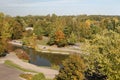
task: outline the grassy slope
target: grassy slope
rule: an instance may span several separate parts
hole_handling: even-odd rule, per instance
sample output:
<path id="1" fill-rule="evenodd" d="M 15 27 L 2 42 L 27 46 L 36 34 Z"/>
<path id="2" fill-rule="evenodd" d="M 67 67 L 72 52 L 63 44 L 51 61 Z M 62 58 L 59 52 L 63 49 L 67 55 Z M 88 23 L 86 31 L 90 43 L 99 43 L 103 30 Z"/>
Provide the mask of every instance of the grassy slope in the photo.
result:
<path id="1" fill-rule="evenodd" d="M 36 72 L 31 70 L 25 69 L 18 65 L 9 60 L 6 60 L 4 64 L 11 67 L 15 68 L 24 72 L 32 72 L 36 73 Z"/>

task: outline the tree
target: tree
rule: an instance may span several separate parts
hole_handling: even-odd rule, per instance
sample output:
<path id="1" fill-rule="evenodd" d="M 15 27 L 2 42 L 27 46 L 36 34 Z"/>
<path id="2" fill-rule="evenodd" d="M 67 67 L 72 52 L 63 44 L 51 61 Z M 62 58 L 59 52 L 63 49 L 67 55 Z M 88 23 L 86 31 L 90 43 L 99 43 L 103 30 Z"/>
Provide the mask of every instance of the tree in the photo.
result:
<path id="1" fill-rule="evenodd" d="M 59 31 L 58 29 L 55 33 L 55 39 L 57 43 L 66 38 L 65 37 L 65 36 L 63 32 L 59 29 Z"/>
<path id="2" fill-rule="evenodd" d="M 27 37 L 23 37 L 22 42 L 23 40 L 23 44 L 31 47 L 35 49 L 37 48 L 37 43 L 36 42 L 37 38 L 35 34 L 33 32 L 32 36 Z"/>
<path id="3" fill-rule="evenodd" d="M 50 38 L 47 44 L 50 45 L 54 45 L 55 43 L 55 32 L 53 30 L 50 35 Z"/>
<path id="4" fill-rule="evenodd" d="M 7 49 L 7 42 L 11 36 L 11 27 L 9 23 L 11 19 L 12 18 L 9 18 L 3 14 L 0 14 L 0 54 L 3 54 Z"/>
<path id="5" fill-rule="evenodd" d="M 80 37 L 83 38 L 90 39 L 91 35 L 90 26 L 89 27 L 90 24 L 83 22 L 81 22 L 79 26 L 81 26 L 77 29 L 80 30 L 76 32 L 78 32 Z"/>
<path id="6" fill-rule="evenodd" d="M 13 20 L 11 25 L 12 27 L 12 34 L 11 38 L 14 39 L 19 39 L 23 37 L 23 33 L 24 29 L 21 23 L 20 23 L 14 19 Z"/>
<path id="7" fill-rule="evenodd" d="M 84 75 L 85 65 L 83 59 L 79 56 L 81 55 L 75 54 L 74 55 L 70 55 L 70 57 L 63 62 L 63 66 L 60 70 L 58 75 L 56 77 L 57 80 L 83 80 L 84 79 Z"/>
<path id="8" fill-rule="evenodd" d="M 65 35 L 65 37 L 69 37 L 72 31 L 72 28 L 70 26 L 66 26 L 68 27 L 65 27 L 63 31 Z"/>
<path id="9" fill-rule="evenodd" d="M 96 34 L 100 32 L 100 28 L 99 27 L 95 25 L 91 25 L 90 28 L 91 28 L 91 32 L 92 34 Z"/>
<path id="10" fill-rule="evenodd" d="M 101 79 L 99 78 L 95 79 L 94 80 L 106 80 L 104 79 L 111 80 L 119 80 L 120 78 L 120 53 L 119 54 L 120 50 L 120 35 L 118 33 L 111 31 L 107 31 L 107 30 L 105 31 L 101 34 L 97 34 L 94 39 L 89 42 L 88 45 L 89 47 L 86 49 L 90 51 L 87 52 L 89 53 L 86 58 L 88 62 L 88 70 L 90 71 L 88 71 L 91 75 L 98 74 L 96 75 L 102 75 L 101 77 L 103 78 Z M 90 80 L 92 80 L 94 79 L 90 79 L 87 79 Z M 90 76 L 92 77 L 94 76 Z"/>
<path id="11" fill-rule="evenodd" d="M 67 43 L 66 38 L 65 40 L 65 36 L 62 30 L 58 29 L 57 30 L 52 32 L 50 35 L 50 39 L 48 43 L 50 45 L 54 45 L 55 44 L 59 47 L 64 47 Z"/>
<path id="12" fill-rule="evenodd" d="M 62 30 L 58 29 L 57 30 L 55 33 L 55 41 L 58 46 L 61 47 L 65 46 L 67 43 L 65 37 L 65 36 Z"/>
<path id="13" fill-rule="evenodd" d="M 36 34 L 38 39 L 42 39 L 42 37 L 43 33 L 42 35 L 43 31 L 42 26 L 38 25 L 35 25 L 34 27 L 34 31 L 33 31 L 35 34 L 35 36 Z"/>
<path id="14" fill-rule="evenodd" d="M 67 39 L 68 44 L 70 45 L 74 45 L 77 41 L 77 37 L 73 32 L 69 35 L 71 36 Z"/>

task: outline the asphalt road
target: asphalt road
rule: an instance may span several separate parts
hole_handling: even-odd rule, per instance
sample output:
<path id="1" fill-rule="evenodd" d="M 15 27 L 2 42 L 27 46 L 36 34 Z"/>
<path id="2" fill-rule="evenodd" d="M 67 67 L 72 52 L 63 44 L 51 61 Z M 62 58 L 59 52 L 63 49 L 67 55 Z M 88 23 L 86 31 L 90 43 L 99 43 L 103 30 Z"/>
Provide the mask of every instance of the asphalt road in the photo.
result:
<path id="1" fill-rule="evenodd" d="M 22 80 L 19 76 L 22 72 L 18 70 L 11 68 L 5 65 L 0 63 L 0 80 Z"/>

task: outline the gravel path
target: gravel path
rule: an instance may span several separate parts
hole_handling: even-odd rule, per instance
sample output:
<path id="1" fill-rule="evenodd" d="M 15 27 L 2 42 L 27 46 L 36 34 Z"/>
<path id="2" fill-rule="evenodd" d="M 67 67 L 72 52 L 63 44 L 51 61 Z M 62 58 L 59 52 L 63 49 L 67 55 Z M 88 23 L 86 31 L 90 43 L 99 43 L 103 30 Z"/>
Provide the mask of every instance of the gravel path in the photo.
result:
<path id="1" fill-rule="evenodd" d="M 9 54 L 5 57 L 4 58 L 0 58 L 0 63 L 4 63 L 5 60 L 9 60 L 18 65 L 22 67 L 23 68 L 31 70 L 38 72 L 40 72 L 44 74 L 46 78 L 54 79 L 52 78 L 56 77 L 54 76 L 58 74 L 58 71 L 56 70 L 51 69 L 42 67 L 39 67 L 35 65 L 28 63 L 24 62 L 18 58 L 17 57 L 14 53 L 11 53 Z"/>

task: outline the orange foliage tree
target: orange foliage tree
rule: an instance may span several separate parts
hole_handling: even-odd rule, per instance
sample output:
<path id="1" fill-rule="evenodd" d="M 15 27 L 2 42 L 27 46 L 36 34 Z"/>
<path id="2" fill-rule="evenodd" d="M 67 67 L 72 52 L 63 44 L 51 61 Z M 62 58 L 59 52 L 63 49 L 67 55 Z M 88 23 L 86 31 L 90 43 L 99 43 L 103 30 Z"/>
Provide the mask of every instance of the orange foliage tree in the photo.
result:
<path id="1" fill-rule="evenodd" d="M 65 39 L 65 36 L 62 30 L 57 30 L 55 33 L 55 38 L 56 42 L 60 42 L 61 40 Z"/>
<path id="2" fill-rule="evenodd" d="M 66 45 L 67 43 L 66 38 L 65 40 L 65 35 L 61 29 L 58 29 L 55 33 L 55 43 L 59 46 L 57 47 L 62 47 Z"/>

